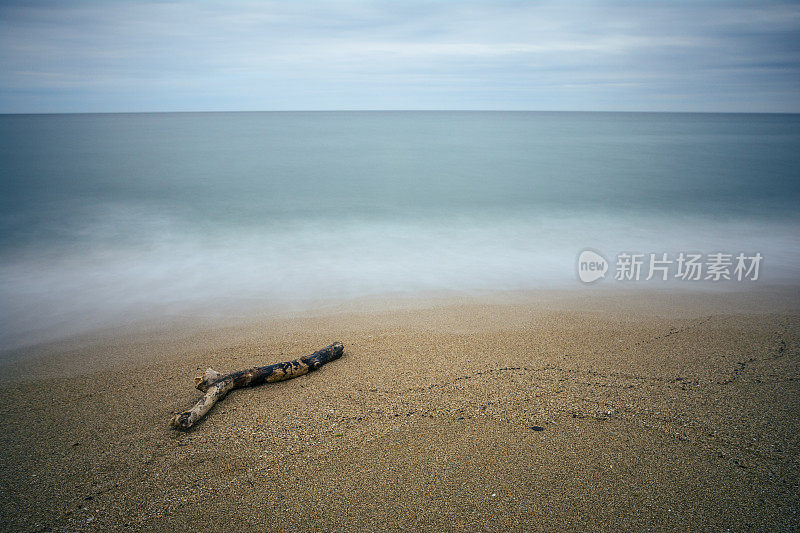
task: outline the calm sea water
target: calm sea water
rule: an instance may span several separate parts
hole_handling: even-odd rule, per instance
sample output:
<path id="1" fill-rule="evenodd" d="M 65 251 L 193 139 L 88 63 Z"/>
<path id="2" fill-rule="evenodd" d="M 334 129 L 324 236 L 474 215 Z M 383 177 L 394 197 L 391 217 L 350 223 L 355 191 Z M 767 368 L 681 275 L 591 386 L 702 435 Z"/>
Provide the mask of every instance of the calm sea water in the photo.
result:
<path id="1" fill-rule="evenodd" d="M 315 300 L 443 290 L 465 291 L 550 287 L 583 288 L 574 271 L 577 253 L 588 246 L 611 258 L 618 252 L 760 252 L 764 259 L 759 283 L 799 283 L 800 274 L 800 115 L 474 112 L 297 112 L 289 113 L 238 113 L 0 116 L 0 297 L 2 301 L 2 347 L 40 341 L 141 317 L 249 305 L 279 308 Z M 700 285 L 680 281 L 683 289 Z"/>

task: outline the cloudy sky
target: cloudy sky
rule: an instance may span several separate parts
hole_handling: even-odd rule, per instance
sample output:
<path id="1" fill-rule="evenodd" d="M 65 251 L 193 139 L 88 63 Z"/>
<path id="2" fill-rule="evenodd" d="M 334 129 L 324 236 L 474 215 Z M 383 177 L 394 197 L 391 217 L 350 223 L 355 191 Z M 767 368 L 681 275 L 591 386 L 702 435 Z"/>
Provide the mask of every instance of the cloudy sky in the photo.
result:
<path id="1" fill-rule="evenodd" d="M 564 1 L 405 1 L 401 0 L 256 2 L 226 1 L 0 1 L 0 112 L 61 112 L 326 109 L 487 109 L 800 112 L 800 2 Z"/>

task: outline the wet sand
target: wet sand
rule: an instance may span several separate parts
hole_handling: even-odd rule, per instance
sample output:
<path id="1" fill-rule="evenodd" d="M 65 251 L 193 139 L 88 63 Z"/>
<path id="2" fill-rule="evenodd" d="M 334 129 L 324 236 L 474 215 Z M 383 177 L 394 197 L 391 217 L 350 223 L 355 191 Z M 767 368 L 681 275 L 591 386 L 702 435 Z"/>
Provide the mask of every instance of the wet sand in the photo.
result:
<path id="1" fill-rule="evenodd" d="M 389 302 L 364 301 L 344 306 L 329 305 L 312 314 L 256 316 L 227 321 L 187 319 L 128 327 L 4 354 L 0 391 L 3 476 L 0 480 L 0 528 L 11 531 L 204 530 L 535 530 L 781 530 L 800 524 L 800 290 L 792 287 L 744 292 L 707 292 L 579 290 L 436 297 Z M 290 381 L 234 392 L 193 429 L 184 433 L 169 428 L 171 413 L 189 408 L 199 396 L 192 378 L 208 365 L 223 372 L 292 359 L 338 340 L 345 344 L 345 355 L 316 372 Z"/>

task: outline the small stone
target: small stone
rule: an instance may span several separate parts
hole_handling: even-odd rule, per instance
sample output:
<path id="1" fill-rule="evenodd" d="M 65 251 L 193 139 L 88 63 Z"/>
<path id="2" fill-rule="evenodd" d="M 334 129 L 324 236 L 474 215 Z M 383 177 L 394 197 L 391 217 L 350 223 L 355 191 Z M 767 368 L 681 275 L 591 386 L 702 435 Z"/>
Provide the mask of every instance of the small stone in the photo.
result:
<path id="1" fill-rule="evenodd" d="M 534 431 L 543 431 L 545 428 L 541 426 L 535 425 L 529 427 L 531 429 Z"/>

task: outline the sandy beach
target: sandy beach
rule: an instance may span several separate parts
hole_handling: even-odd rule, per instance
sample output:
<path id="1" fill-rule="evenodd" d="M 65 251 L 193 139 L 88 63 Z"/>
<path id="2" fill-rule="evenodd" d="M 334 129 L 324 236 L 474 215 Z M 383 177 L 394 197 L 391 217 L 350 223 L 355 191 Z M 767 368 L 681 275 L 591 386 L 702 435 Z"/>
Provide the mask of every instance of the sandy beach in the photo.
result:
<path id="1" fill-rule="evenodd" d="M 321 307 L 313 313 L 245 317 L 229 321 L 188 319 L 111 330 L 4 354 L 1 395 L 2 476 L 0 491 L 3 531 L 208 530 L 526 530 L 777 530 L 797 528 L 800 518 L 800 292 L 794 287 L 744 292 L 704 292 L 584 290 L 431 297 L 391 302 L 369 301 Z M 224 372 L 293 359 L 338 340 L 345 344 L 345 356 L 313 373 L 289 381 L 233 392 L 188 433 L 169 428 L 170 413 L 188 408 L 199 398 L 192 379 L 209 365 Z"/>
<path id="2" fill-rule="evenodd" d="M 0 5 L 0 532 L 530 532 L 800 532 L 800 0 L 530 2 L 514 0 L 393 1 L 11 1 Z"/>

